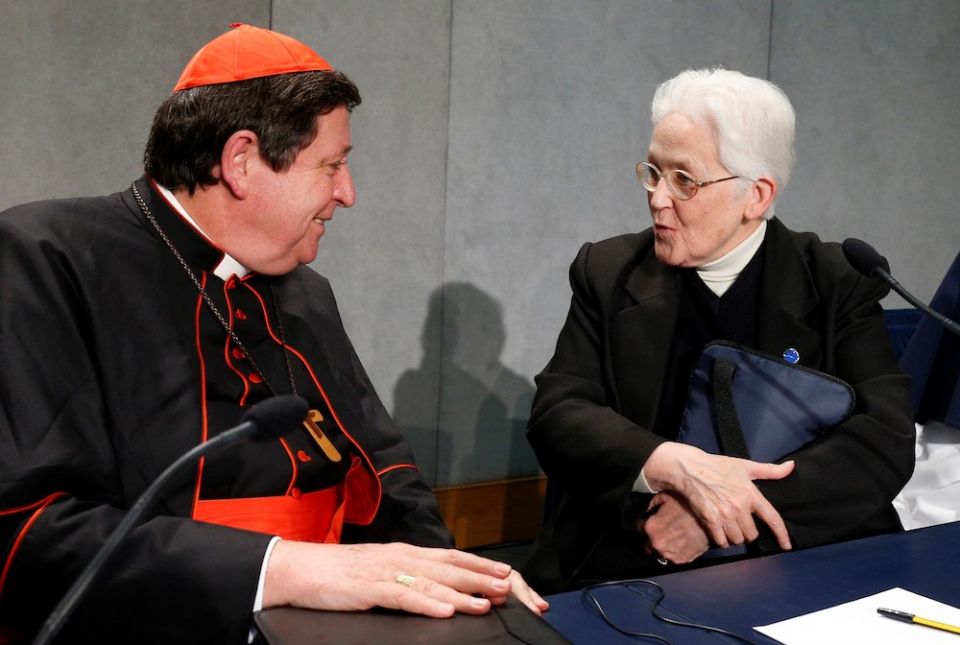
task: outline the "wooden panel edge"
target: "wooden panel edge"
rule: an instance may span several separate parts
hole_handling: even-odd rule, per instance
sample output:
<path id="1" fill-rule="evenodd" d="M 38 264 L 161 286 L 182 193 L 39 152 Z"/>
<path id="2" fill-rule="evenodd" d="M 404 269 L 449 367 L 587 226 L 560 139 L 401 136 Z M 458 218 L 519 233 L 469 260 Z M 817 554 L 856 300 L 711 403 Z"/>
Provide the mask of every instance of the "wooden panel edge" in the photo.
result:
<path id="1" fill-rule="evenodd" d="M 529 477 L 436 488 L 435 492 L 443 519 L 453 533 L 459 548 L 469 548 L 500 543 L 532 539 L 538 532 L 542 522 L 543 507 L 546 488 L 546 476 L 541 475 Z"/>

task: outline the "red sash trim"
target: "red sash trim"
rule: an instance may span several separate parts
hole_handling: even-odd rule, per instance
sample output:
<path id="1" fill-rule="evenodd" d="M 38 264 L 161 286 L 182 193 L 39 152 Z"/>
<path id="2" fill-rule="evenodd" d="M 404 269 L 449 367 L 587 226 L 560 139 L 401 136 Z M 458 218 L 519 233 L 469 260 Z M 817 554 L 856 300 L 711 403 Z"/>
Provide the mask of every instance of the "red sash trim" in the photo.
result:
<path id="1" fill-rule="evenodd" d="M 279 536 L 284 539 L 324 543 L 339 543 L 344 523 L 354 514 L 368 512 L 370 497 L 368 488 L 371 476 L 355 455 L 352 464 L 344 481 L 337 485 L 318 491 L 302 494 L 295 488 L 290 494 L 282 496 L 229 499 L 198 500 L 194 508 L 193 519 L 223 526 Z"/>
<path id="2" fill-rule="evenodd" d="M 199 500 L 196 505 L 193 519 L 223 526 L 279 536 L 284 539 L 325 543 L 339 543 L 343 523 L 344 507 L 341 496 L 342 484 L 322 490 L 310 493 L 283 496 L 227 499 Z"/>
<path id="3" fill-rule="evenodd" d="M 32 504 L 13 508 L 0 511 L 0 515 L 10 515 L 19 512 L 27 511 L 36 507 L 36 509 L 31 516 L 25 523 L 23 527 L 17 536 L 9 552 L 0 576 L 0 594 L 2 594 L 14 558 L 28 532 L 39 518 L 42 512 L 52 503 L 58 499 L 67 495 L 67 492 L 56 492 Z"/>

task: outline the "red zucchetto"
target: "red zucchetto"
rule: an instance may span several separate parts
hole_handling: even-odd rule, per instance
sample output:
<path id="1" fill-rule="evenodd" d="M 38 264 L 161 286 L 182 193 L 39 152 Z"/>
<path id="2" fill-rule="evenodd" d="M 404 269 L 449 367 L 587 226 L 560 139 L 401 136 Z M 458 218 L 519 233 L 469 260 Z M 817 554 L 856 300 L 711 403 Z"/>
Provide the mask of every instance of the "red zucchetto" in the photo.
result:
<path id="1" fill-rule="evenodd" d="M 323 58 L 304 44 L 284 34 L 246 24 L 234 23 L 229 31 L 214 39 L 202 47 L 187 64 L 174 88 L 174 92 L 197 86 L 219 84 L 294 72 L 317 71 L 332 71 L 333 67 Z"/>

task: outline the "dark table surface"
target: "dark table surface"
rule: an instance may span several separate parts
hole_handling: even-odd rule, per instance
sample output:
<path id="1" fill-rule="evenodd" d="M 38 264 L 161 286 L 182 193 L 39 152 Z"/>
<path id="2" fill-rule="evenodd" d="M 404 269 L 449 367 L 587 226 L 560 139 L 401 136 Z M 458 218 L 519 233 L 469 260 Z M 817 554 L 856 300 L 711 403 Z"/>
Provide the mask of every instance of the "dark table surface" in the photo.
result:
<path id="1" fill-rule="evenodd" d="M 665 595 L 660 607 L 662 613 L 673 618 L 724 628 L 759 644 L 777 643 L 752 628 L 830 607 L 897 586 L 954 606 L 960 606 L 960 586 L 956 575 L 960 565 L 960 521 L 903 533 L 884 535 L 650 578 L 663 587 Z M 652 632 L 678 644 L 743 642 L 732 638 L 690 628 L 669 625 L 653 617 L 650 610 L 657 594 L 651 586 L 622 584 L 597 590 L 593 593 L 609 616 L 620 626 L 632 631 Z M 626 643 L 649 642 L 621 635 L 605 623 L 582 590 L 549 596 L 551 607 L 545 619 L 574 643 Z"/>

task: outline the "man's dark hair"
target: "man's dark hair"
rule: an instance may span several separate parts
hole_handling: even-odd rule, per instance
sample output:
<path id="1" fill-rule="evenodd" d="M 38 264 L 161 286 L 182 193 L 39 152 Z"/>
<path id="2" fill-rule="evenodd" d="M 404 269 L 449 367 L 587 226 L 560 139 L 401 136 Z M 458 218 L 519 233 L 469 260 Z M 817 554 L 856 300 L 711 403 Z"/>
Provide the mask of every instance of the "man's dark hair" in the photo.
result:
<path id="1" fill-rule="evenodd" d="M 289 168 L 300 151 L 312 143 L 317 133 L 317 118 L 343 106 L 352 111 L 361 101 L 358 89 L 344 74 L 336 71 L 314 71 L 284 74 L 228 83 L 195 87 L 175 92 L 157 109 L 144 153 L 145 171 L 161 185 L 171 189 L 185 187 L 192 193 L 196 187 L 217 183 L 211 171 L 219 164 L 223 147 L 230 135 L 246 128 L 257 134 L 260 155 L 273 170 L 279 172 Z"/>

